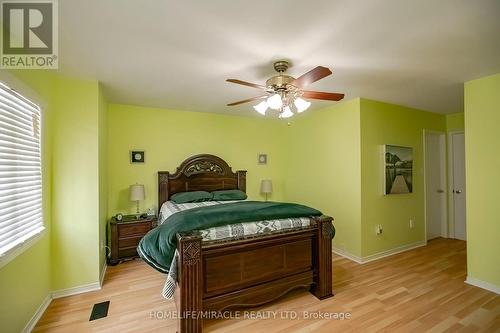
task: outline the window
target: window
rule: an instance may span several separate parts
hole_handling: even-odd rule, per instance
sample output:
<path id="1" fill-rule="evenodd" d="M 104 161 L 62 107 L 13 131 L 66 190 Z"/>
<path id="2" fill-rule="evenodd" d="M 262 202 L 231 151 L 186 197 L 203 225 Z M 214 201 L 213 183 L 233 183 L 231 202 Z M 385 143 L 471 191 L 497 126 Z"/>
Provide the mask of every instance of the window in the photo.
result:
<path id="1" fill-rule="evenodd" d="M 41 142 L 41 111 L 39 107 L 8 87 L 0 83 L 0 259 L 40 233 L 44 230 L 42 210 Z"/>

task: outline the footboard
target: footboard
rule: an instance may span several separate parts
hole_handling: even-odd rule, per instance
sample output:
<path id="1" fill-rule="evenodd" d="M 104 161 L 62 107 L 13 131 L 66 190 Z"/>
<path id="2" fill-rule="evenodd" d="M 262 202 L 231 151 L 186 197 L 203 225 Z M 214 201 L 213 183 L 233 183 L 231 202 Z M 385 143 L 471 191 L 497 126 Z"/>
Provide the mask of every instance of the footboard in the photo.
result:
<path id="1" fill-rule="evenodd" d="M 313 218 L 312 226 L 295 231 L 219 243 L 203 243 L 199 232 L 178 234 L 179 270 L 178 279 L 179 287 L 176 296 L 177 309 L 182 318 L 179 322 L 179 333 L 202 332 L 202 315 L 208 311 L 222 311 L 236 308 L 258 306 L 277 299 L 294 289 L 303 288 L 310 290 L 319 300 L 333 296 L 332 291 L 332 218 L 325 216 Z"/>

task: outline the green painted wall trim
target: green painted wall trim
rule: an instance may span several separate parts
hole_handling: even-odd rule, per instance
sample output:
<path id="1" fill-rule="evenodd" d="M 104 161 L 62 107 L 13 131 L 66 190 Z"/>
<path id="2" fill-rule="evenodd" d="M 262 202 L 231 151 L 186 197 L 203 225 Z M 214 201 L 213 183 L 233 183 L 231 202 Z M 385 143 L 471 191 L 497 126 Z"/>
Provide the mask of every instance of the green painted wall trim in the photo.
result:
<path id="1" fill-rule="evenodd" d="M 465 83 L 465 131 L 467 207 L 467 255 L 468 277 L 486 282 L 495 285 L 500 289 L 500 208 L 497 191 L 500 187 L 500 177 L 497 173 L 500 169 L 500 157 L 498 148 L 500 144 L 500 133 L 497 128 L 500 121 L 500 73 L 495 75 L 471 81 Z"/>

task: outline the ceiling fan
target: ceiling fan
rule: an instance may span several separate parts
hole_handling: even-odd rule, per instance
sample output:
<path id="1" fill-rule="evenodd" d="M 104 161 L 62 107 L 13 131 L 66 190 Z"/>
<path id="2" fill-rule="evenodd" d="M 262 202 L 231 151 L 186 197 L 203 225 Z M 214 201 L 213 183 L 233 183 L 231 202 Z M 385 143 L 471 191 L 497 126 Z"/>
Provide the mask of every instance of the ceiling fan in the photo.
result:
<path id="1" fill-rule="evenodd" d="M 312 104 L 307 99 L 312 99 L 336 101 L 342 100 L 345 94 L 302 90 L 308 85 L 332 74 L 329 68 L 318 66 L 306 73 L 296 79 L 293 77 L 284 73 L 289 67 L 289 62 L 284 60 L 274 62 L 274 69 L 279 73 L 266 81 L 266 85 L 261 85 L 235 79 L 228 79 L 225 81 L 259 89 L 264 91 L 265 93 L 259 96 L 227 104 L 227 106 L 232 106 L 259 100 L 264 100 L 253 107 L 258 113 L 265 115 L 268 108 L 279 110 L 279 118 L 288 118 L 294 115 L 292 110 L 293 106 L 296 112 L 300 113 L 306 110 Z"/>

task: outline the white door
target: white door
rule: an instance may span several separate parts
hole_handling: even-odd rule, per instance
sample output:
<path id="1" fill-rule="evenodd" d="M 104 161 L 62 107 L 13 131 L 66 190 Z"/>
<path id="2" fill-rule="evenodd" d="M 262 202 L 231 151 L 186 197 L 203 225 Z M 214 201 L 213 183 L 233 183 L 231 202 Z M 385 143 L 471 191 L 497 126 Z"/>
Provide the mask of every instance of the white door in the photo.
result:
<path id="1" fill-rule="evenodd" d="M 441 133 L 425 132 L 425 180 L 426 202 L 426 228 L 427 240 L 439 237 L 447 237 L 446 216 L 446 195 L 445 191 L 446 185 L 445 146 L 445 134 Z"/>
<path id="2" fill-rule="evenodd" d="M 454 133 L 452 136 L 452 158 L 453 182 L 452 186 L 453 192 L 453 203 L 454 225 L 454 237 L 457 239 L 466 240 L 466 199 L 465 176 L 465 148 L 464 133 Z"/>

